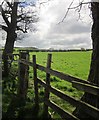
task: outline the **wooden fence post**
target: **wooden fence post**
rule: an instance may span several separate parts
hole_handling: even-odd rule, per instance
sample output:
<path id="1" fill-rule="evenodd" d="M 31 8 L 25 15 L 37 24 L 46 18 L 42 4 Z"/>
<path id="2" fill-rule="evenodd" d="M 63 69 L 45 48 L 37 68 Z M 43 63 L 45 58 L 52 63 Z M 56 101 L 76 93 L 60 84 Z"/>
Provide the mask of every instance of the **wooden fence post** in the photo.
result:
<path id="1" fill-rule="evenodd" d="M 28 83 L 29 71 L 29 66 L 24 64 L 19 61 L 19 67 L 18 76 L 19 80 L 18 89 L 18 93 L 19 97 L 25 100 L 27 96 Z M 27 52 L 20 52 L 19 59 L 19 60 L 24 59 L 28 61 L 29 61 L 29 52 L 25 51 Z"/>
<path id="2" fill-rule="evenodd" d="M 37 77 L 37 73 L 36 60 L 36 55 L 33 55 L 32 60 L 33 58 L 33 70 L 34 82 L 34 86 L 35 98 L 35 103 L 37 110 L 39 106 L 38 95 L 38 84 Z"/>
<path id="3" fill-rule="evenodd" d="M 45 88 L 45 93 L 44 98 L 46 102 L 47 100 L 48 102 L 49 98 L 50 93 L 48 88 Z M 48 54 L 47 63 L 47 68 L 51 68 L 51 64 L 52 54 Z M 44 102 L 44 117 L 46 118 L 50 117 L 48 115 L 48 107 Z M 46 73 L 46 85 L 49 86 L 50 86 L 50 74 L 48 73 Z"/>

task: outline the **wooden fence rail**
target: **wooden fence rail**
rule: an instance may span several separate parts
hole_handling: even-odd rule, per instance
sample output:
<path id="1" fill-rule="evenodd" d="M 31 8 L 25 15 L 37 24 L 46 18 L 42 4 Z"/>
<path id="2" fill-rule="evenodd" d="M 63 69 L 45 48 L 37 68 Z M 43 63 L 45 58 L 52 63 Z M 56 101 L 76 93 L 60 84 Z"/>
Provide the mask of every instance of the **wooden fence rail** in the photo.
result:
<path id="1" fill-rule="evenodd" d="M 79 82 L 73 81 L 72 84 L 72 86 L 76 88 L 85 92 L 87 92 L 97 96 L 99 96 L 99 87 L 98 87 L 94 85 L 87 84 Z"/>
<path id="2" fill-rule="evenodd" d="M 47 66 L 45 67 L 36 63 L 36 55 L 33 55 L 32 60 L 32 62 L 31 62 L 28 60 L 21 57 L 21 59 L 19 61 L 19 67 L 20 65 L 21 64 L 25 66 L 29 66 L 33 67 L 34 84 L 35 101 L 35 103 L 38 107 L 39 105 L 39 100 L 38 89 L 38 84 L 42 85 L 45 89 L 44 100 L 44 112 L 46 117 L 48 117 L 48 107 L 50 107 L 60 115 L 62 119 L 66 119 L 65 120 L 70 118 L 75 120 L 79 120 L 79 118 L 78 118 L 72 114 L 64 110 L 57 105 L 49 99 L 50 93 L 50 92 L 62 99 L 68 102 L 74 106 L 76 107 L 80 106 L 82 110 L 84 110 L 86 113 L 94 118 L 98 119 L 99 115 L 99 109 L 81 100 L 78 100 L 68 95 L 67 95 L 61 91 L 55 88 L 50 85 L 50 76 L 52 75 L 57 77 L 61 79 L 69 82 L 72 83 L 72 86 L 78 89 L 83 90 L 83 91 L 94 95 L 99 96 L 99 87 L 98 87 L 94 84 L 91 83 L 87 81 L 85 81 L 63 73 L 55 70 L 51 69 L 51 61 L 52 55 L 48 53 Z M 46 74 L 46 81 L 41 80 L 37 75 L 37 69 L 45 72 Z M 26 78 L 20 75 L 23 75 L 20 71 L 19 74 L 19 81 L 21 77 Z M 24 54 L 24 52 L 20 53 L 23 54 Z M 22 87 L 24 86 L 19 86 Z M 22 79 L 21 80 L 22 82 Z"/>
<path id="3" fill-rule="evenodd" d="M 92 85 L 96 85 L 92 83 L 91 83 L 88 81 L 83 80 L 69 75 L 63 73 L 52 69 L 50 67 L 50 69 L 38 64 L 36 64 L 37 68 L 37 69 L 50 74 L 51 75 L 55 76 L 61 79 L 62 80 L 64 80 L 72 83 L 72 81 L 75 81 L 88 84 Z M 33 67 L 33 63 L 25 60 L 23 59 L 18 61 L 22 63 Z"/>
<path id="4" fill-rule="evenodd" d="M 40 83 L 43 87 L 48 88 L 50 92 L 51 92 L 62 99 L 77 107 L 77 106 L 81 106 L 82 108 L 83 110 L 84 108 L 84 112 L 85 110 L 87 114 L 91 115 L 91 116 L 96 118 L 99 113 L 99 110 L 93 106 L 91 106 L 91 105 L 80 100 L 77 100 L 72 97 L 67 95 L 63 93 L 59 90 L 58 90 L 53 87 L 45 85 L 47 84 L 43 82 L 45 81 L 41 81 L 43 80 L 38 79 L 38 83 Z"/>

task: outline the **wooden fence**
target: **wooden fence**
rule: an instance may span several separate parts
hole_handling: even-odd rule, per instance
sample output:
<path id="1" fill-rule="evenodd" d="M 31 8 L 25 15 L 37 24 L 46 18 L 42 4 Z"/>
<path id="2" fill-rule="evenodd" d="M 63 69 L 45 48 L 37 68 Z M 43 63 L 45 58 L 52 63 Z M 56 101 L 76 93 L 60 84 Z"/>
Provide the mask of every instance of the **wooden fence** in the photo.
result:
<path id="1" fill-rule="evenodd" d="M 81 100 L 78 100 L 70 96 L 65 94 L 61 91 L 57 89 L 50 85 L 50 76 L 52 75 L 57 77 L 61 79 L 62 80 L 68 81 L 68 82 L 72 83 L 72 86 L 78 89 L 83 91 L 94 95 L 99 96 L 99 87 L 87 81 L 85 81 L 63 73 L 55 70 L 51 69 L 51 63 L 52 55 L 48 53 L 47 66 L 45 67 L 36 63 L 36 55 L 33 55 L 32 60 L 32 62 L 29 61 L 29 53 L 25 52 L 20 52 L 19 67 L 19 89 L 18 93 L 19 95 L 24 97 L 25 99 L 27 92 L 28 87 L 29 73 L 29 66 L 33 67 L 34 84 L 35 102 L 36 106 L 40 106 L 39 105 L 38 84 L 42 85 L 45 89 L 44 100 L 44 112 L 47 117 L 48 117 L 48 107 L 52 108 L 55 111 L 60 115 L 62 119 L 70 119 L 79 120 L 79 118 L 78 118 L 72 114 L 59 107 L 59 106 L 49 99 L 50 95 L 50 93 L 52 93 L 62 99 L 68 102 L 74 106 L 76 107 L 80 106 L 81 109 L 89 115 L 96 119 L 98 119 L 99 117 L 99 110 L 98 108 L 91 105 Z M 46 79 L 45 81 L 38 78 L 37 74 L 37 70 L 40 70 L 45 72 L 46 74 Z"/>

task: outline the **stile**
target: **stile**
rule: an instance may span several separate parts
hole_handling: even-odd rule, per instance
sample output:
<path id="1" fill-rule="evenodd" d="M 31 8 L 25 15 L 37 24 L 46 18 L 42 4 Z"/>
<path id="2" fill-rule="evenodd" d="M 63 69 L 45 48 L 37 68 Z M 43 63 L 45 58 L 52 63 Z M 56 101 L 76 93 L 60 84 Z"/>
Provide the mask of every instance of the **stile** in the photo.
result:
<path id="1" fill-rule="evenodd" d="M 97 89 L 99 92 L 99 88 L 87 81 L 84 81 L 78 78 L 76 78 L 72 76 L 62 73 L 58 71 L 54 70 L 51 69 L 51 61 L 52 55 L 50 54 L 48 54 L 47 62 L 47 66 L 45 67 L 44 67 L 40 65 L 36 64 L 36 55 L 33 55 L 33 62 L 29 62 L 27 58 L 24 54 L 25 53 L 20 53 L 20 59 L 22 60 L 19 60 L 19 78 L 22 78 L 18 80 L 28 79 L 27 78 L 27 71 L 26 66 L 32 66 L 33 68 L 34 84 L 35 100 L 36 107 L 37 106 L 39 106 L 38 88 L 38 83 L 44 87 L 45 88 L 44 101 L 44 118 L 48 118 L 48 107 L 50 107 L 59 114 L 62 118 L 62 119 L 66 119 L 70 118 L 77 120 L 75 119 L 79 119 L 72 114 L 66 111 L 65 111 L 57 105 L 51 101 L 49 99 L 50 92 L 51 92 L 59 97 L 64 100 L 69 102 L 71 104 L 77 107 L 77 106 L 81 106 L 82 111 L 83 110 L 91 116 L 97 119 L 98 118 L 99 110 L 99 109 L 87 103 L 80 100 L 76 100 L 75 98 L 71 97 L 70 96 L 65 94 L 61 91 L 51 86 L 50 85 L 50 75 L 53 75 L 60 78 L 61 79 L 65 80 L 72 83 L 73 85 L 73 87 L 75 87 L 84 91 L 87 92 L 91 93 L 98 96 L 97 93 Z M 46 80 L 45 82 L 37 78 L 37 69 L 38 69 L 42 71 L 46 72 Z M 21 80 L 20 84 L 22 91 L 22 82 Z M 25 64 L 25 68 L 24 70 L 23 64 Z M 25 78 L 24 79 L 23 73 L 25 76 Z M 22 77 L 23 76 L 23 79 Z"/>

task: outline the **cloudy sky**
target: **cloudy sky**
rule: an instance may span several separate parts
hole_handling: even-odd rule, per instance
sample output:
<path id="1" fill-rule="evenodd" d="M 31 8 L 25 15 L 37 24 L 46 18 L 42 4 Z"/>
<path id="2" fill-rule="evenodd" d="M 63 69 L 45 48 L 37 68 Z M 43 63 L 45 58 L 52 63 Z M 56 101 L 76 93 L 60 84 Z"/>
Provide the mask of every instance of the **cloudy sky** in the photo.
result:
<path id="1" fill-rule="evenodd" d="M 31 32 L 25 35 L 24 36 L 23 40 L 19 42 L 18 40 L 15 44 L 15 46 L 28 46 L 40 48 L 44 48 L 49 49 L 47 48 L 64 49 L 69 49 L 85 48 L 91 48 L 91 39 L 90 34 L 92 22 L 90 16 L 89 18 L 90 11 L 87 5 L 82 8 L 80 19 L 82 20 L 79 20 L 79 14 L 78 12 L 74 10 L 70 10 L 65 20 L 62 22 L 61 21 L 63 18 L 66 12 L 68 7 L 70 4 L 72 0 L 51 0 L 51 1 L 40 6 L 37 4 L 39 8 L 38 7 L 39 17 L 39 22 L 36 24 L 37 30 L 35 33 Z M 75 0 L 72 7 L 76 5 L 79 1 L 80 0 Z M 57 23 L 61 22 L 60 24 Z M 2 41 L 3 43 L 5 42 L 3 41 Z M 47 0 L 42 0 L 45 1 Z M 86 1 L 88 0 L 84 0 Z"/>

